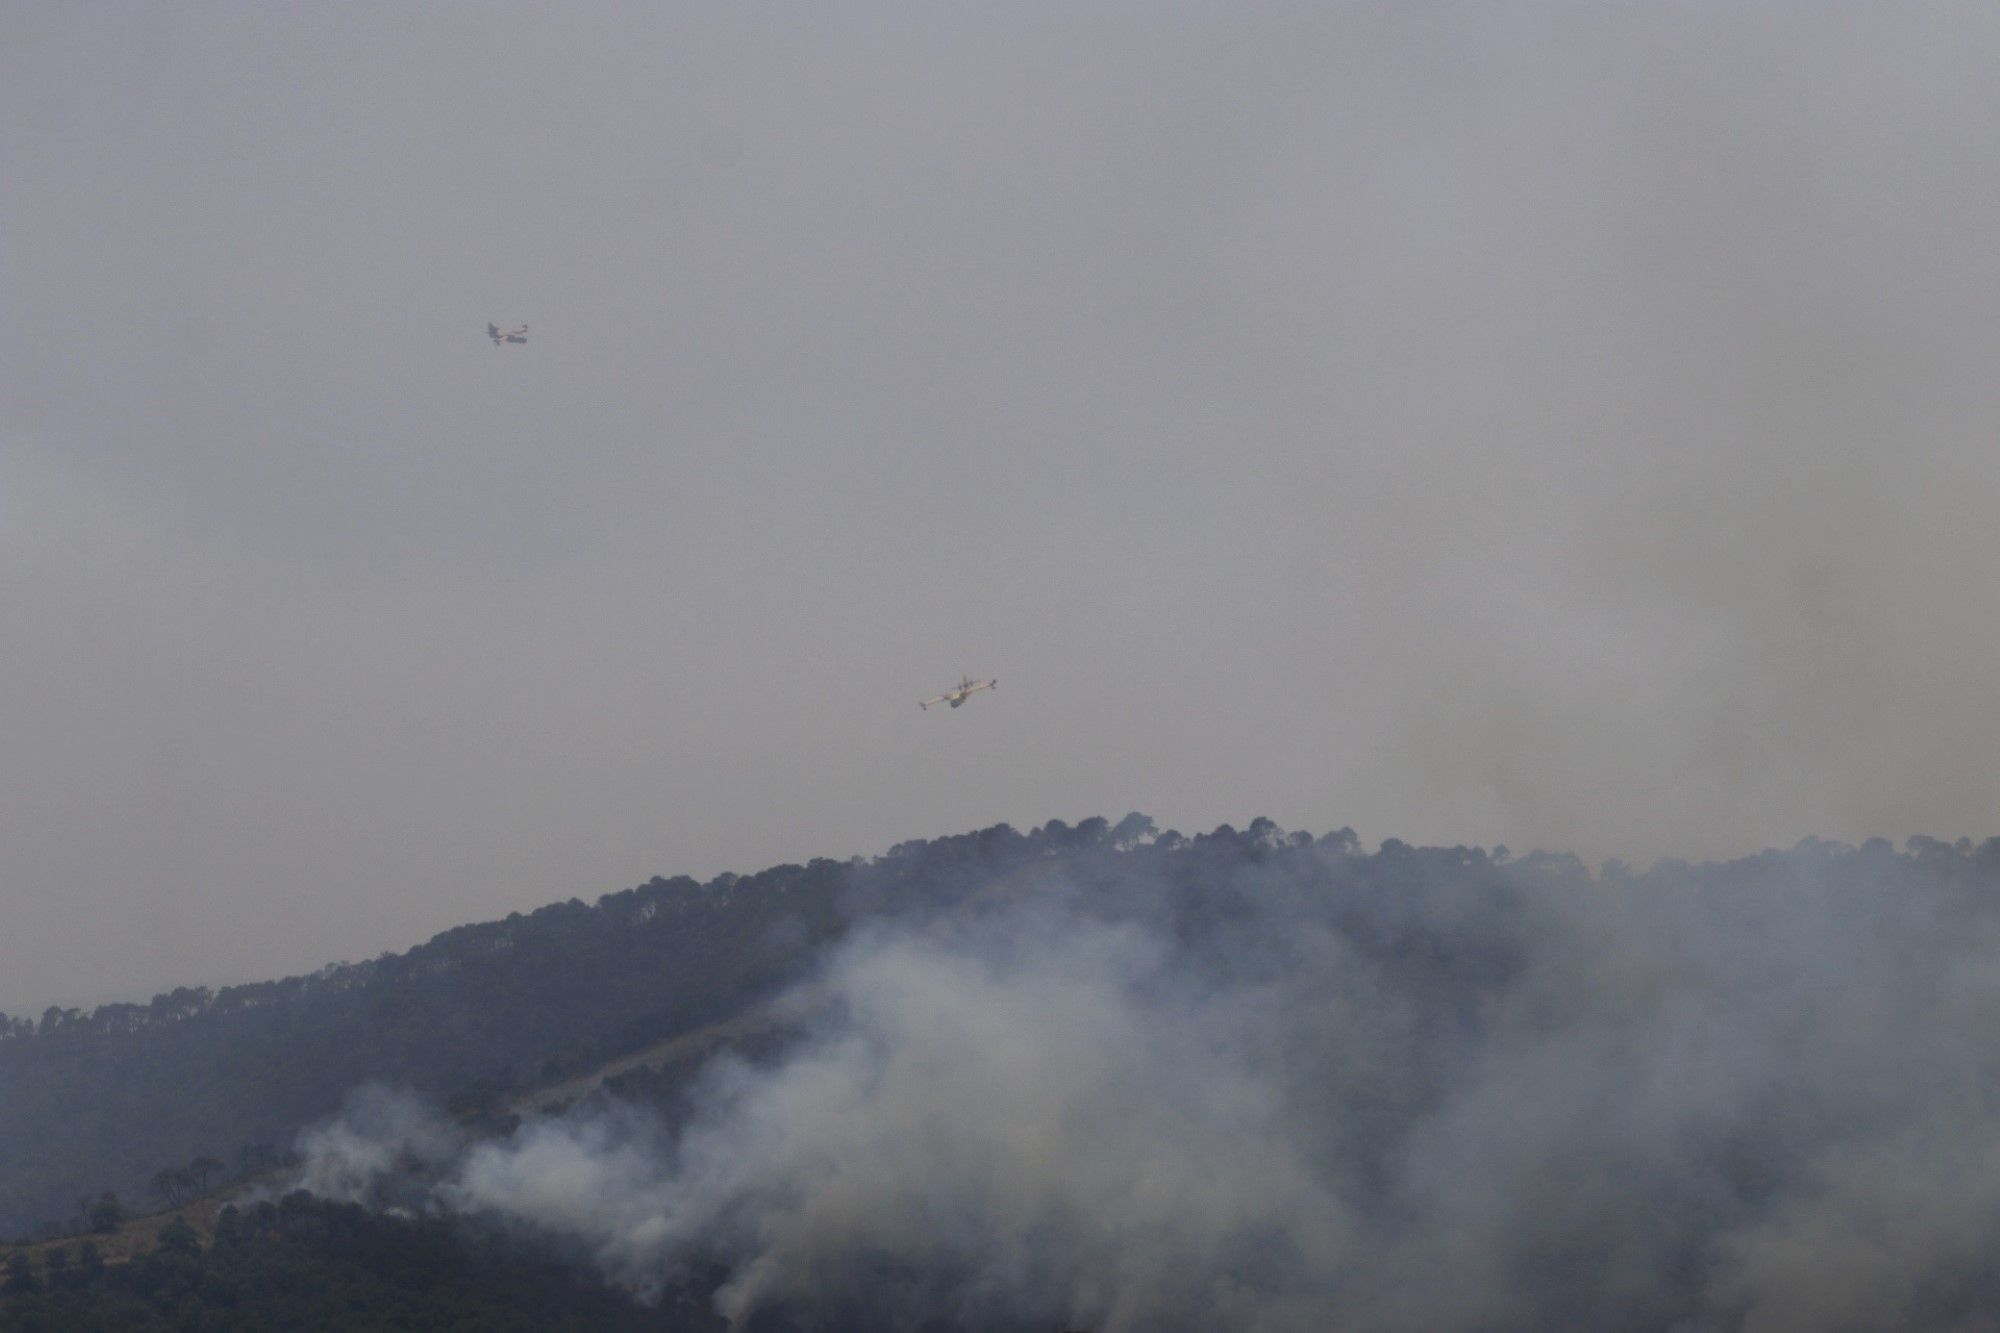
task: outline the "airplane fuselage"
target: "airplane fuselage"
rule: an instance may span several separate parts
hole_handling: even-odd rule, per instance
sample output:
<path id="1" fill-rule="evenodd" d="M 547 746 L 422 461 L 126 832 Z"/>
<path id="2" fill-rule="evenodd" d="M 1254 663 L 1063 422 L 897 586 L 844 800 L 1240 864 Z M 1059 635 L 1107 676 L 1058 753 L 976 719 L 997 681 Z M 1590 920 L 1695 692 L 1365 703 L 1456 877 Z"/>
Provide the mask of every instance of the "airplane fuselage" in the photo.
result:
<path id="1" fill-rule="evenodd" d="M 933 698 L 920 701 L 920 708 L 926 709 L 934 704 L 947 704 L 954 709 L 961 707 L 971 695 L 981 690 L 997 688 L 997 680 L 975 681 L 965 677 L 958 687 L 948 690 Z"/>

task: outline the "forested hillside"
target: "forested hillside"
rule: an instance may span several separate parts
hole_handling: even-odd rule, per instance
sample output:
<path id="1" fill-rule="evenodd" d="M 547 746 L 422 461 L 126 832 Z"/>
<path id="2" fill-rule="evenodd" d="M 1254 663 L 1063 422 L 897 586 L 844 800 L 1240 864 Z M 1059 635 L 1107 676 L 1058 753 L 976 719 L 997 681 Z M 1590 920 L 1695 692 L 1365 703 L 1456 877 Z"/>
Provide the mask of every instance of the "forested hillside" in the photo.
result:
<path id="1" fill-rule="evenodd" d="M 804 1317 L 871 1328 L 890 1310 L 970 1327 L 1389 1328 L 1935 1327 L 2000 1313 L 1991 1097 L 2000 1064 L 2000 842 L 1808 843 L 1727 863 L 1588 870 L 1574 858 L 1292 835 L 1264 820 L 1187 839 L 1136 816 L 910 842 L 873 861 L 780 867 L 750 878 L 665 882 L 446 934 L 411 953 L 292 981 L 14 1024 L 0 1047 L 0 1146 L 15 1233 L 87 1208 L 105 1187 L 141 1191 L 160 1165 L 263 1141 L 303 1154 L 302 1182 L 323 1198 L 416 1209 L 473 1228 L 526 1229 L 625 1292 L 758 1328 Z M 586 1068 L 614 1075 L 572 1108 L 471 1124 L 435 1112 L 476 1089 L 537 1084 L 563 1104 Z M 307 1209 L 308 1230 L 259 1236 L 329 1235 L 382 1253 L 373 1223 Z M 719 1030 L 767 1043 L 686 1082 Z M 691 1053 L 664 1077 L 620 1055 L 670 1045 Z M 371 1079 L 435 1096 L 349 1095 Z M 1825 1285 L 1827 1255 L 1846 1256 L 1842 1292 Z"/>
<path id="2" fill-rule="evenodd" d="M 842 873 L 843 935 L 808 981 L 763 1010 L 790 1029 L 781 1046 L 720 1061 L 691 1088 L 626 1077 L 568 1113 L 468 1135 L 407 1100 L 370 1093 L 300 1144 L 309 1189 L 403 1207 L 411 1192 L 470 1220 L 509 1219 L 559 1234 L 618 1286 L 664 1296 L 691 1263 L 726 1269 L 714 1306 L 737 1324 L 793 1316 L 870 1327 L 1209 1329 L 1968 1327 L 2000 1315 L 1993 1098 L 2000 1060 L 2000 842 L 1808 843 L 1727 863 L 1588 871 L 1572 858 L 1306 838 L 1261 822 L 1188 840 L 1134 822 L 926 843 Z M 616 1101 L 663 1092 L 670 1114 L 651 1118 Z"/>
<path id="3" fill-rule="evenodd" d="M 298 1127 L 333 1110 L 357 1083 L 374 1078 L 444 1095 L 484 1080 L 504 1086 L 541 1079 L 729 1014 L 794 974 L 813 942 L 838 929 L 842 866 L 823 862 L 701 884 L 661 880 L 587 904 L 572 900 L 501 921 L 453 929 L 410 951 L 289 979 L 220 990 L 181 989 L 144 1005 L 111 1005 L 89 1012 L 51 1009 L 38 1020 L 12 1019 L 0 1039 L 0 1236 L 70 1217 L 82 1195 L 112 1188 L 129 1200 L 143 1200 L 158 1168 L 207 1152 L 236 1165 L 287 1149 Z"/>
<path id="4" fill-rule="evenodd" d="M 528 1333 L 622 1333 L 626 1330 L 709 1333 L 722 1327 L 697 1290 L 648 1308 L 592 1278 L 587 1271 L 522 1238 L 429 1218 L 394 1217 L 294 1194 L 282 1200 L 226 1211 L 210 1244 L 185 1227 L 169 1230 L 156 1248 L 122 1264 L 106 1264 L 91 1241 L 52 1248 L 35 1260 L 16 1255 L 0 1267 L 0 1333 L 98 1333 L 103 1330 L 245 1333 L 274 1329 L 474 1329 Z"/>
<path id="5" fill-rule="evenodd" d="M 115 1004 L 89 1011 L 50 1009 L 38 1019 L 0 1017 L 0 1239 L 71 1221 L 107 1188 L 143 1206 L 161 1169 L 206 1154 L 237 1168 L 281 1154 L 301 1126 L 332 1112 L 357 1084 L 375 1079 L 446 1097 L 482 1083 L 507 1089 L 554 1078 L 732 1015 L 798 976 L 822 943 L 843 933 L 857 917 L 921 902 L 943 903 L 1020 862 L 1105 842 L 1110 832 L 1101 818 L 1073 831 L 1059 822 L 1025 837 L 1008 828 L 905 845 L 871 862 L 779 866 L 748 877 L 656 879 L 637 888 L 453 929 L 410 951 L 290 979 L 221 989 L 182 989 L 139 1004 Z"/>

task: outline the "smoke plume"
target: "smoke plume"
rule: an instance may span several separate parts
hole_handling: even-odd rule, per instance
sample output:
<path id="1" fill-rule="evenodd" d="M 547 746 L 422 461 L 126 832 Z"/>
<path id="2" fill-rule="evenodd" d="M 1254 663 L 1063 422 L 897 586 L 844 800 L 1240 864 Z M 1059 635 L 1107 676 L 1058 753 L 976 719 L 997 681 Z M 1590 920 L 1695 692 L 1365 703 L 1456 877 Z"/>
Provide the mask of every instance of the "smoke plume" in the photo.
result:
<path id="1" fill-rule="evenodd" d="M 1587 874 L 1574 860 L 1436 850 L 1238 838 L 1106 853 L 1000 883 L 951 914 L 911 915 L 856 931 L 782 1008 L 798 1036 L 775 1058 L 714 1062 L 681 1125 L 626 1111 L 569 1114 L 441 1153 L 436 1127 L 375 1096 L 311 1139 L 311 1188 L 364 1198 L 398 1158 L 436 1171 L 433 1205 L 528 1224 L 568 1239 L 616 1281 L 654 1298 L 698 1272 L 724 1273 L 715 1308 L 745 1328 L 801 1316 L 825 1326 L 1146 1329 L 1788 1329 L 1966 1327 L 2000 1310 L 2000 1145 L 1994 1109 L 2000 1053 L 2000 848 L 1816 844 L 1726 865 Z"/>

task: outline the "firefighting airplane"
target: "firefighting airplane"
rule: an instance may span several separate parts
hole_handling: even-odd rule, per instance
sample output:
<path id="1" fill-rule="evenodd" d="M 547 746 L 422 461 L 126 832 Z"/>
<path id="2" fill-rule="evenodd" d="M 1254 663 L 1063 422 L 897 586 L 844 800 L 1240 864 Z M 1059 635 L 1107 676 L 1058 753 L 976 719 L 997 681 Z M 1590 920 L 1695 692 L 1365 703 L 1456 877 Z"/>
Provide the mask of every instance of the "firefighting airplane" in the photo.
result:
<path id="1" fill-rule="evenodd" d="M 524 324 L 513 330 L 502 332 L 495 323 L 489 322 L 487 334 L 497 348 L 503 343 L 522 344 L 527 343 L 528 325 Z"/>
<path id="2" fill-rule="evenodd" d="M 982 690 L 997 689 L 997 679 L 975 681 L 968 677 L 962 677 L 961 682 L 955 687 L 937 696 L 920 701 L 920 708 L 926 710 L 932 705 L 945 703 L 954 709 L 959 708 L 973 694 Z"/>

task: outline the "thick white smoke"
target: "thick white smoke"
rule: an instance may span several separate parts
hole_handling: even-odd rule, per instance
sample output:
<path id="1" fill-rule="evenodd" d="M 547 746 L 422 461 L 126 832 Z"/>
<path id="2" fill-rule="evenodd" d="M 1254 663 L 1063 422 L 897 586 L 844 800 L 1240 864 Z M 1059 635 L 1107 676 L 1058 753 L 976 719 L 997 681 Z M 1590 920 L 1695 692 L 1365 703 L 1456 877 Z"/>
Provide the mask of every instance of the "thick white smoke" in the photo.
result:
<path id="1" fill-rule="evenodd" d="M 775 1310 L 865 1314 L 883 1327 L 1072 1325 L 1096 1329 L 1881 1328 L 1948 1325 L 2000 1298 L 1981 1261 L 2000 1240 L 2000 922 L 1974 875 L 1921 873 L 1886 850 L 1823 849 L 1741 864 L 1727 875 L 1581 876 L 1565 866 L 1427 865 L 1390 895 L 1331 888 L 1311 875 L 1265 869 L 1208 905 L 1198 930 L 1164 887 L 1136 880 L 1084 892 L 1046 883 L 951 921 L 867 931 L 842 947 L 817 982 L 788 1001 L 802 1039 L 767 1068 L 728 1060 L 709 1071 L 692 1120 L 677 1135 L 638 1115 L 563 1117 L 463 1150 L 437 1196 L 450 1207 L 528 1222 L 579 1240 L 614 1280 L 654 1295 L 705 1263 L 728 1272 L 716 1306 L 737 1321 Z M 391 1158 L 322 1132 L 313 1177 L 344 1190 Z"/>
<path id="2" fill-rule="evenodd" d="M 338 1118 L 309 1129 L 300 1136 L 299 1147 L 304 1163 L 298 1186 L 320 1197 L 382 1205 L 401 1192 L 412 1174 L 421 1178 L 449 1168 L 465 1145 L 458 1131 L 415 1099 L 371 1084 L 352 1093 Z"/>
<path id="3" fill-rule="evenodd" d="M 1325 1270 L 1342 1254 L 1343 1211 L 1302 1157 L 1281 1103 L 1244 1057 L 1243 1032 L 1226 1006 L 1191 1004 L 1173 994 L 1168 953 L 1135 928 L 1046 929 L 1040 923 L 979 942 L 876 937 L 843 956 L 823 987 L 837 1011 L 803 1051 L 770 1073 L 735 1065 L 716 1078 L 709 1110 L 668 1162 L 594 1124 L 544 1126 L 511 1143 L 474 1149 L 457 1183 L 460 1202 L 558 1224 L 591 1237 L 609 1270 L 643 1287 L 673 1255 L 700 1246 L 739 1259 L 720 1304 L 734 1316 L 772 1300 L 818 1305 L 868 1297 L 857 1285 L 886 1264 L 927 1276 L 919 1301 L 948 1301 L 965 1318 L 1049 1307 L 1125 1327 L 1191 1308 L 1247 1317 L 1238 1267 L 1293 1276 Z"/>

